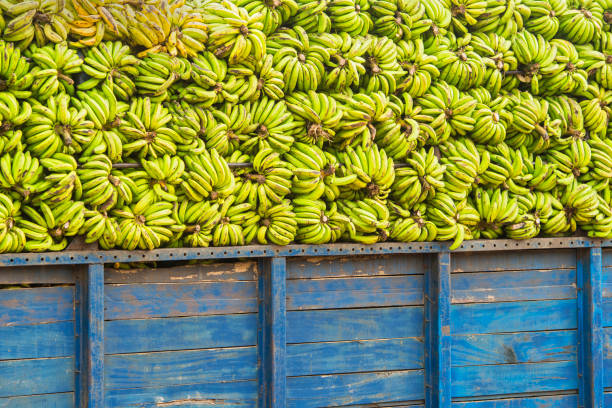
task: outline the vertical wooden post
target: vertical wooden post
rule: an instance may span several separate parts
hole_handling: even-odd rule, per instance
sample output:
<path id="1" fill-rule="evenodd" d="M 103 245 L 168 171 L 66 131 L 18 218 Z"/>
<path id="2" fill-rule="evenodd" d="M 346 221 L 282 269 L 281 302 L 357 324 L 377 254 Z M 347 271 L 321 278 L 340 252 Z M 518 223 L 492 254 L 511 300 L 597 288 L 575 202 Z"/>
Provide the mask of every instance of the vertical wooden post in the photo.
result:
<path id="1" fill-rule="evenodd" d="M 426 274 L 425 281 L 425 324 L 424 328 L 425 342 L 425 408 L 451 408 L 451 340 L 450 325 L 451 295 L 450 252 L 442 252 L 433 255 L 429 263 L 430 267 Z"/>
<path id="2" fill-rule="evenodd" d="M 77 281 L 76 295 L 77 301 L 76 331 L 79 340 L 78 355 L 78 376 L 76 398 L 76 406 L 80 408 L 104 408 L 104 264 L 91 264 L 84 267 L 86 268 Z"/>
<path id="3" fill-rule="evenodd" d="M 260 262 L 259 291 L 259 331 L 258 335 L 259 387 L 259 407 L 274 408 L 284 408 L 286 404 L 286 260 L 283 256 L 265 259 Z"/>
<path id="4" fill-rule="evenodd" d="M 602 305 L 602 251 L 600 246 L 578 250 L 577 267 L 578 305 L 578 359 L 579 391 L 579 407 L 586 408 L 604 408 L 603 352 Z"/>

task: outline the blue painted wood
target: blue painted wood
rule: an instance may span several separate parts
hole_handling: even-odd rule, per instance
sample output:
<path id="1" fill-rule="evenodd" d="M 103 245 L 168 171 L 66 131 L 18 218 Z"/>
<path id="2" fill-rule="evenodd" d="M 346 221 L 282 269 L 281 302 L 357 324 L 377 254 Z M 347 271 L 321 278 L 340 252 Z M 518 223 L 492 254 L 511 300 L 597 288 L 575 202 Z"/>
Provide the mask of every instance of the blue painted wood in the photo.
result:
<path id="1" fill-rule="evenodd" d="M 43 287 L 22 289 L 4 290 L 0 290 L 0 326 L 8 326 L 28 324 L 46 323 L 62 321 L 69 321 L 74 319 L 73 308 L 74 288 L 69 286 L 63 287 Z"/>
<path id="2" fill-rule="evenodd" d="M 480 253 L 454 253 L 452 259 L 452 272 L 475 272 L 498 271 L 521 270 L 548 269 L 576 269 L 576 261 L 575 250 L 570 248 L 566 249 L 521 251 L 495 251 Z"/>
<path id="3" fill-rule="evenodd" d="M 425 278 L 425 339 L 425 407 L 430 408 L 449 408 L 451 404 L 451 278 L 450 270 L 451 266 L 451 258 L 449 252 L 443 252 L 433 256 L 431 260 L 431 267 Z"/>
<path id="4" fill-rule="evenodd" d="M 287 309 L 292 310 L 298 310 L 384 306 L 423 305 L 423 280 L 421 275 L 396 276 L 339 278 L 319 279 L 312 280 L 308 279 L 291 280 L 287 282 Z"/>
<path id="5" fill-rule="evenodd" d="M 13 268 L 0 268 L 0 285 L 19 284 L 35 284 L 39 283 L 48 284 L 53 284 L 74 283 L 74 267 L 69 265 L 44 265 L 42 266 L 12 267 Z"/>
<path id="6" fill-rule="evenodd" d="M 491 272 L 457 273 L 452 274 L 452 299 L 454 303 L 495 302 L 505 301 L 526 300 L 571 299 L 576 298 L 576 269 L 541 269 L 540 270 Z"/>
<path id="7" fill-rule="evenodd" d="M 286 258 L 275 257 L 261 262 L 261 270 L 259 294 L 260 307 L 259 312 L 259 339 L 258 356 L 259 406 L 271 408 L 284 408 L 286 404 L 286 363 L 287 323 L 286 300 L 287 296 L 286 279 Z"/>
<path id="8" fill-rule="evenodd" d="M 287 346 L 287 376 L 298 376 L 324 374 L 335 374 L 351 372 L 380 371 L 392 371 L 423 368 L 423 339 L 411 338 L 404 339 L 368 340 L 345 342 L 295 344 Z"/>
<path id="9" fill-rule="evenodd" d="M 453 402 L 453 408 L 576 408 L 578 404 L 578 399 L 576 395 L 549 395 L 547 396 L 504 398 L 497 398 L 492 400 L 480 401 L 469 401 Z"/>
<path id="10" fill-rule="evenodd" d="M 19 360 L 10 360 L 0 361 L 0 397 L 4 397 L 37 394 L 70 392 L 74 390 L 74 358 L 70 357 L 61 357 L 59 358 Z"/>
<path id="11" fill-rule="evenodd" d="M 246 313 L 256 313 L 256 286 L 254 282 L 210 282 L 208 283 L 184 284 L 151 284 L 105 285 L 106 318 L 110 320 L 176 316 L 187 316 L 217 314 Z"/>
<path id="12" fill-rule="evenodd" d="M 75 352 L 74 323 L 68 321 L 54 323 L 19 326 L 10 326 L 0 327 L 0 360 L 9 359 L 22 359 L 39 358 L 72 356 Z"/>
<path id="13" fill-rule="evenodd" d="M 570 299 L 568 300 L 528 301 L 453 305 L 451 310 L 452 316 L 451 322 L 453 334 L 471 334 L 502 333 L 524 331 L 535 331 L 577 329 L 576 314 L 576 300 Z"/>
<path id="14" fill-rule="evenodd" d="M 287 312 L 287 343 L 320 342 L 331 341 L 418 337 L 423 337 L 423 307 L 382 307 L 380 308 L 327 310 Z"/>
<path id="15" fill-rule="evenodd" d="M 244 261 L 240 262 L 218 262 L 210 264 L 181 265 L 168 267 L 161 263 L 157 268 L 133 269 L 121 269 L 107 268 L 105 271 L 105 283 L 112 284 L 161 283 L 215 282 L 220 281 L 255 281 L 257 272 L 257 262 L 253 261 Z"/>
<path id="16" fill-rule="evenodd" d="M 317 376 L 293 377 L 287 378 L 287 406 L 293 408 L 312 408 L 326 406 L 338 406 L 354 404 L 382 403 L 387 402 L 417 400 L 422 400 L 424 387 L 422 370 L 414 370 L 412 371 L 379 372 Z"/>
<path id="17" fill-rule="evenodd" d="M 576 360 L 577 356 L 576 348 L 577 340 L 576 330 L 570 331 L 528 332 L 519 333 L 486 335 L 457 335 L 452 337 L 452 366 L 483 365 L 556 361 Z"/>
<path id="18" fill-rule="evenodd" d="M 0 398 L 0 408 L 66 408 L 75 406 L 74 397 L 74 393 L 61 393 L 59 394 L 52 394 L 38 395 L 14 397 L 4 398 Z"/>
<path id="19" fill-rule="evenodd" d="M 225 408 L 236 407 L 255 407 L 257 403 L 257 381 L 232 381 L 230 382 L 204 383 L 181 385 L 173 385 L 145 388 L 108 389 L 106 396 L 106 408 L 124 408 L 128 407 L 141 408 L 159 408 L 164 406 L 176 406 L 180 408 L 186 408 L 221 407 Z"/>
<path id="20" fill-rule="evenodd" d="M 604 333 L 602 329 L 602 289 L 601 285 L 602 275 L 602 255 L 601 248 L 595 247 L 586 250 L 578 251 L 578 274 L 582 278 L 577 282 L 580 290 L 578 313 L 578 327 L 580 336 L 578 350 L 578 369 L 581 380 L 579 386 L 579 406 L 586 407 L 603 408 L 604 376 L 603 350 L 604 344 Z"/>
<path id="21" fill-rule="evenodd" d="M 287 259 L 288 279 L 310 279 L 332 277 L 353 277 L 406 275 L 423 274 L 425 270 L 425 260 L 426 256 L 421 254 L 416 254 L 412 255 L 377 255 L 342 257 L 330 257 L 326 256 L 310 257 L 296 257 Z"/>
<path id="22" fill-rule="evenodd" d="M 195 384 L 209 382 L 219 382 L 243 380 L 252 380 L 256 379 L 257 355 L 255 347 L 208 349 L 200 350 L 161 352 L 130 354 L 106 355 L 105 360 L 105 388 L 137 388 L 185 384 Z"/>
<path id="23" fill-rule="evenodd" d="M 247 346 L 254 346 L 257 341 L 257 314 L 238 314 L 236 315 L 222 315 L 152 319 L 123 320 L 107 321 L 105 325 L 105 352 L 109 354 L 194 349 Z"/>
<path id="24" fill-rule="evenodd" d="M 84 308 L 82 314 L 86 319 L 83 325 L 82 348 L 83 352 L 81 364 L 81 403 L 83 407 L 92 408 L 100 408 L 104 406 L 104 264 L 92 264 L 87 267 L 86 279 L 82 282 L 84 285 L 83 290 Z"/>
<path id="25" fill-rule="evenodd" d="M 578 388 L 577 365 L 575 361 L 559 362 L 493 365 L 483 366 L 465 366 L 452 368 L 452 397 L 474 397 L 492 395 L 507 394 L 515 392 L 540 392 L 570 390 L 574 390 Z"/>

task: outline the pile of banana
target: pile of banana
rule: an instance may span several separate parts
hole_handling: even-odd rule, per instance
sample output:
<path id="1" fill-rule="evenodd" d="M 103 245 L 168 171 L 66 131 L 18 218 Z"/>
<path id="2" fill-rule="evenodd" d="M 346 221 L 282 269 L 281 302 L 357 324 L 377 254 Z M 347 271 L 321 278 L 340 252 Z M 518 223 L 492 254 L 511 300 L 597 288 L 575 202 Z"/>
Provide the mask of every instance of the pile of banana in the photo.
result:
<path id="1" fill-rule="evenodd" d="M 452 250 L 468 239 L 527 238 L 576 234 L 612 239 L 612 0 L 0 0 L 0 252 L 61 251 L 77 236 L 104 249 L 150 250 L 160 247 L 194 247 L 263 244 L 322 244 L 342 241 L 369 244 L 385 241 L 450 241 Z"/>

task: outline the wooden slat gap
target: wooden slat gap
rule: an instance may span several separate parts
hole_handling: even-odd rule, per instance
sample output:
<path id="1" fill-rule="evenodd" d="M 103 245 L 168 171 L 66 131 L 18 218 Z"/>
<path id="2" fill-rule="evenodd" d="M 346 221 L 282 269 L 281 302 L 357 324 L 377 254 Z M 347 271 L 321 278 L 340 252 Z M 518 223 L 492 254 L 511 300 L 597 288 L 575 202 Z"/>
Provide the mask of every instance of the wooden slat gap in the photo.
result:
<path id="1" fill-rule="evenodd" d="M 296 378 L 317 377 L 338 376 L 342 376 L 360 374 L 383 374 L 389 376 L 398 373 L 416 373 L 423 372 L 424 368 L 419 368 L 417 369 L 411 369 L 391 370 L 387 370 L 379 371 L 381 370 L 365 371 L 355 371 L 339 373 L 327 374 L 313 374 L 294 376 L 287 376 L 287 378 Z"/>

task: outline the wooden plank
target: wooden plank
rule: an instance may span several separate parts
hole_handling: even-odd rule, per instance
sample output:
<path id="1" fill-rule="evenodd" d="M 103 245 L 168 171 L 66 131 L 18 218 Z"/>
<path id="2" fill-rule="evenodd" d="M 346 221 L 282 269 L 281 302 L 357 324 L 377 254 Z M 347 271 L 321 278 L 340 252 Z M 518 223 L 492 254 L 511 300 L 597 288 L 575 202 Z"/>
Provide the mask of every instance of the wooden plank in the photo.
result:
<path id="1" fill-rule="evenodd" d="M 247 346 L 256 344 L 257 326 L 257 314 L 238 314 L 236 315 L 221 315 L 186 317 L 107 321 L 105 325 L 105 350 L 106 354 L 131 353 L 157 351 Z"/>
<path id="2" fill-rule="evenodd" d="M 602 248 L 602 264 L 604 268 L 612 267 L 612 249 L 608 248 L 604 248 L 603 250 Z"/>
<path id="3" fill-rule="evenodd" d="M 291 280 L 287 282 L 287 306 L 289 310 L 298 310 L 384 306 L 423 305 L 423 280 L 421 275 L 403 275 L 405 276 L 361 277 L 322 279 L 307 279 Z"/>
<path id="4" fill-rule="evenodd" d="M 412 274 L 423 274 L 425 269 L 424 261 L 426 257 L 422 254 L 417 254 L 413 255 L 377 255 L 361 256 L 339 257 L 318 256 L 308 257 L 290 257 L 287 261 L 288 279 L 342 277 L 375 276 L 386 276 Z"/>
<path id="5" fill-rule="evenodd" d="M 371 340 L 364 340 L 344 342 L 292 344 L 287 347 L 287 375 L 294 376 L 329 374 L 337 374 L 351 372 L 378 371 L 392 371 L 423 368 L 423 353 L 424 347 L 422 339 L 408 338 L 406 339 Z"/>
<path id="6" fill-rule="evenodd" d="M 453 305 L 451 322 L 452 324 L 451 333 L 458 334 L 505 333 L 523 331 L 534 331 L 576 329 L 577 325 L 576 299 L 567 300 L 527 301 Z"/>
<path id="7" fill-rule="evenodd" d="M 471 397 L 513 393 L 517 391 L 524 392 L 539 392 L 573 390 L 578 388 L 577 367 L 576 361 L 522 364 L 506 364 L 498 365 L 453 367 L 452 372 L 453 383 L 452 388 L 452 397 Z"/>
<path id="8" fill-rule="evenodd" d="M 612 327 L 612 298 L 608 297 L 609 298 L 603 298 L 602 301 L 602 323 L 604 327 Z"/>
<path id="9" fill-rule="evenodd" d="M 390 308 L 348 309 L 287 312 L 287 343 L 321 342 L 330 341 L 376 339 L 415 337 L 423 337 L 423 307 L 392 307 Z"/>
<path id="10" fill-rule="evenodd" d="M 529 332 L 491 335 L 461 335 L 453 336 L 452 343 L 452 366 L 483 365 L 500 364 L 575 360 L 577 356 L 576 348 L 577 340 L 576 331 Z"/>
<path id="11" fill-rule="evenodd" d="M 502 271 L 509 270 L 557 269 L 555 268 L 570 269 L 574 269 L 576 265 L 575 249 L 556 249 L 554 250 L 532 250 L 510 251 L 473 252 L 459 253 L 455 253 L 452 258 L 452 272 Z"/>
<path id="12" fill-rule="evenodd" d="M 181 385 L 171 385 L 147 388 L 112 389 L 106 391 L 106 408 L 123 408 L 128 407 L 147 408 L 178 407 L 182 408 L 221 407 L 225 408 L 236 407 L 254 407 L 257 403 L 257 386 L 256 381 L 231 381 L 233 382 L 204 383 Z"/>
<path id="13" fill-rule="evenodd" d="M 80 377 L 78 382 L 80 395 L 79 400 L 83 407 L 92 408 L 104 407 L 104 310 L 104 264 L 89 264 L 85 273 L 85 279 L 80 282 L 82 286 L 80 294 L 83 300 L 81 314 L 85 319 L 82 326 L 81 346 Z"/>
<path id="14" fill-rule="evenodd" d="M 63 357 L 59 358 L 20 360 L 10 360 L 0 361 L 0 397 L 4 397 L 37 394 L 46 394 L 68 392 L 74 391 L 74 358 L 70 357 Z"/>
<path id="15" fill-rule="evenodd" d="M 209 349 L 203 350 L 162 352 L 130 354 L 106 355 L 105 360 L 105 388 L 129 388 L 150 387 L 180 384 L 193 384 L 205 382 L 218 382 L 256 379 L 257 357 L 255 347 L 245 347 L 243 348 Z"/>
<path id="16" fill-rule="evenodd" d="M 482 401 L 469 401 L 453 402 L 453 408 L 576 408 L 578 405 L 578 399 L 576 395 L 548 395 L 546 396 L 527 397 L 505 398 L 499 398 Z"/>
<path id="17" fill-rule="evenodd" d="M 218 262 L 210 264 L 183 265 L 179 266 L 137 269 L 120 269 L 108 268 L 105 272 L 105 283 L 110 284 L 165 283 L 184 283 L 226 281 L 251 281 L 255 280 L 257 273 L 257 262 L 253 261 L 245 261 L 243 262 Z"/>
<path id="18" fill-rule="evenodd" d="M 36 325 L 12 326 L 0 327 L 0 360 L 11 359 L 26 359 L 70 356 L 75 354 L 74 323 L 69 321 Z"/>
<path id="19" fill-rule="evenodd" d="M 146 284 L 124 285 L 105 285 L 106 320 L 176 316 L 185 316 L 240 313 L 255 313 L 257 309 L 257 295 L 255 282 L 212 282 L 208 283 L 184 284 Z"/>
<path id="20" fill-rule="evenodd" d="M 48 265 L 46 266 L 32 266 L 4 268 L 0 268 L 0 285 L 21 284 L 69 284 L 75 282 L 74 271 L 74 267 L 70 265 Z"/>
<path id="21" fill-rule="evenodd" d="M 308 408 L 349 405 L 354 404 L 380 403 L 397 401 L 420 400 L 424 398 L 423 392 L 424 386 L 422 370 L 408 371 L 380 372 L 317 376 L 291 377 L 287 379 L 288 407 L 297 408 Z"/>
<path id="22" fill-rule="evenodd" d="M 555 269 L 551 270 L 541 269 L 540 270 L 522 271 L 487 272 L 462 273 L 452 274 L 452 303 L 498 302 L 503 301 L 526 300 L 567 299 L 576 298 L 576 269 Z"/>
<path id="23" fill-rule="evenodd" d="M 74 320 L 74 316 L 73 309 L 74 287 L 68 286 L 59 286 L 57 287 L 44 287 L 23 289 L 5 290 L 0 290 L 0 326 L 6 326 L 45 323 Z"/>
<path id="24" fill-rule="evenodd" d="M 0 398 L 0 408 L 65 408 L 74 406 L 74 393 L 61 393 L 57 394 L 53 394 L 35 395 L 14 397 L 4 398 Z"/>

